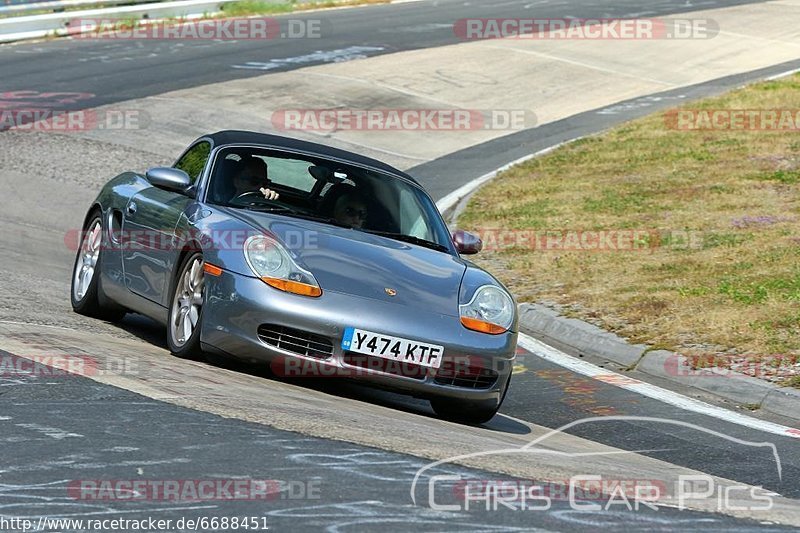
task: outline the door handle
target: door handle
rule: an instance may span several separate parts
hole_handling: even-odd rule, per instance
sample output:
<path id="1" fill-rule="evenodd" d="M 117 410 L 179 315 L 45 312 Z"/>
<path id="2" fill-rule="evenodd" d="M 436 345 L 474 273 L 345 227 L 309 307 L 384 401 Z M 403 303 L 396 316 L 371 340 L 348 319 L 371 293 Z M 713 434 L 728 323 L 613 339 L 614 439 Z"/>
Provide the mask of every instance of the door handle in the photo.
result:
<path id="1" fill-rule="evenodd" d="M 127 211 L 128 215 L 134 215 L 137 211 L 137 207 L 135 203 L 131 202 L 127 207 Z"/>

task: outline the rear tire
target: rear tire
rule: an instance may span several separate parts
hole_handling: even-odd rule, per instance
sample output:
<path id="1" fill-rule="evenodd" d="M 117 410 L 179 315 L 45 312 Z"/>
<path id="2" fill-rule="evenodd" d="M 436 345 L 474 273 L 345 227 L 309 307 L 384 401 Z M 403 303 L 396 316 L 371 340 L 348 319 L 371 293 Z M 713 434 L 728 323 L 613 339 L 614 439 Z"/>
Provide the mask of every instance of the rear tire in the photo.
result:
<path id="1" fill-rule="evenodd" d="M 83 230 L 74 265 L 70 292 L 72 308 L 76 313 L 113 322 L 122 319 L 126 313 L 124 309 L 101 303 L 107 301 L 102 292 L 100 281 L 102 264 L 103 235 L 104 231 L 100 210 L 95 210 Z"/>
<path id="2" fill-rule="evenodd" d="M 205 298 L 205 283 L 203 269 L 203 257 L 201 252 L 195 252 L 186 255 L 180 264 L 177 275 L 172 284 L 167 330 L 167 344 L 172 354 L 178 357 L 196 359 L 202 356 L 200 345 L 202 315 Z"/>

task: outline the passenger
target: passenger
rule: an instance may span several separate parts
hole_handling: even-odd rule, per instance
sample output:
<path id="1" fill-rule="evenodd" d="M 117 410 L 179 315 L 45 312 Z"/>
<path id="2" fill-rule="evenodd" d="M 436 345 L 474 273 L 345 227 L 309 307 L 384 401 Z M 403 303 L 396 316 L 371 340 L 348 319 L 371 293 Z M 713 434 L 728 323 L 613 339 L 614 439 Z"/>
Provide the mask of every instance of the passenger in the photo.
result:
<path id="1" fill-rule="evenodd" d="M 363 228 L 368 215 L 367 204 L 363 196 L 354 191 L 346 193 L 339 197 L 334 206 L 333 213 L 333 217 L 336 221 L 353 227 L 359 229 Z"/>

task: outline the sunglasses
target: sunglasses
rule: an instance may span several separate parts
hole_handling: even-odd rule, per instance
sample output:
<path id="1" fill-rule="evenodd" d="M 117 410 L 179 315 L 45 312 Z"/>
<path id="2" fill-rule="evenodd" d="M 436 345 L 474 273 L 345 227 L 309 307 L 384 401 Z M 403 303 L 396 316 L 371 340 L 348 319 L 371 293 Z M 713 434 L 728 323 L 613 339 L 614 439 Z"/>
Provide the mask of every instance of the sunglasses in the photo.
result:
<path id="1" fill-rule="evenodd" d="M 352 217 L 357 217 L 363 219 L 367 218 L 367 211 L 364 209 L 357 209 L 349 206 L 345 208 L 345 212 L 347 216 Z"/>

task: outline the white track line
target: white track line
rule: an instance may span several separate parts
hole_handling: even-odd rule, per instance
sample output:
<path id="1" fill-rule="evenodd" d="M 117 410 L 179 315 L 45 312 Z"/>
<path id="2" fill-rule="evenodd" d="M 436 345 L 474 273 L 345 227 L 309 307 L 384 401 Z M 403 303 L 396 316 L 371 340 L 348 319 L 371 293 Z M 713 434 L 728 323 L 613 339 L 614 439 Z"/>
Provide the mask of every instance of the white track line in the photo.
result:
<path id="1" fill-rule="evenodd" d="M 541 151 L 522 157 L 471 181 L 445 196 L 436 202 L 439 211 L 443 213 L 454 207 L 466 196 L 485 183 L 494 178 L 498 174 L 516 165 L 520 164 L 537 157 L 547 154 L 564 145 L 573 142 L 581 137 L 577 137 L 540 150 Z"/>
<path id="2" fill-rule="evenodd" d="M 612 372 L 566 354 L 525 334 L 519 333 L 519 345 L 535 355 L 574 372 L 642 395 L 688 411 L 694 412 L 753 429 L 792 438 L 800 438 L 800 429 L 769 422 L 706 403 L 654 385 Z M 441 212 L 445 212 L 458 204 L 462 199 L 501 172 L 511 167 L 550 152 L 577 139 L 562 142 L 511 162 L 495 170 L 473 180 L 447 195 L 437 202 L 437 206 Z M 800 69 L 794 69 L 765 78 L 769 80 L 775 80 L 800 72 Z"/>
<path id="3" fill-rule="evenodd" d="M 533 354 L 543 359 L 565 368 L 575 373 L 587 376 L 611 385 L 634 392 L 679 408 L 715 418 L 728 422 L 758 430 L 787 437 L 800 438 L 800 429 L 793 428 L 758 419 L 736 412 L 709 404 L 651 384 L 616 373 L 568 355 L 528 335 L 519 333 L 519 345 Z"/>
<path id="4" fill-rule="evenodd" d="M 800 69 L 794 69 L 792 70 L 786 71 L 782 73 L 765 78 L 766 81 L 772 81 L 781 79 L 790 76 L 799 72 L 800 72 Z"/>

